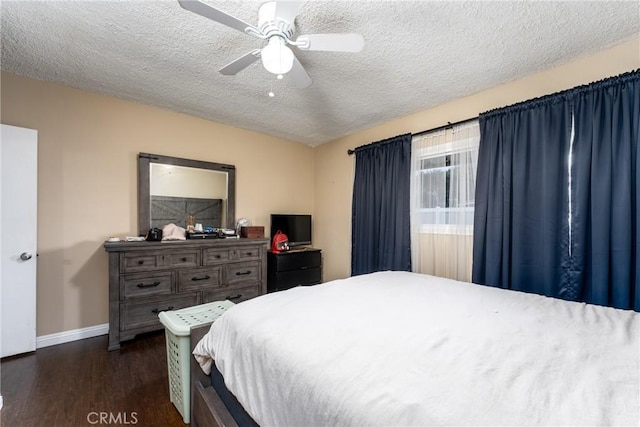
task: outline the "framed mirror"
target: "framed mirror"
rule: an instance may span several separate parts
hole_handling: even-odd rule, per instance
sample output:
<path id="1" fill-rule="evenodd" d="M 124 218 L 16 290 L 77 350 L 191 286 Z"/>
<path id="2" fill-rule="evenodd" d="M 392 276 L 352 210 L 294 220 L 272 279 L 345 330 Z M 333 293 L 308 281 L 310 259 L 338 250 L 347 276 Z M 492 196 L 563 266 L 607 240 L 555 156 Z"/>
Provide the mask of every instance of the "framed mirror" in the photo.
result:
<path id="1" fill-rule="evenodd" d="M 201 224 L 205 227 L 222 228 L 235 228 L 235 166 L 231 165 L 172 157 L 147 153 L 138 153 L 138 206 L 139 232 L 143 237 L 151 227 L 161 228 L 170 223 L 186 228 L 189 216 L 193 216 L 194 223 Z"/>

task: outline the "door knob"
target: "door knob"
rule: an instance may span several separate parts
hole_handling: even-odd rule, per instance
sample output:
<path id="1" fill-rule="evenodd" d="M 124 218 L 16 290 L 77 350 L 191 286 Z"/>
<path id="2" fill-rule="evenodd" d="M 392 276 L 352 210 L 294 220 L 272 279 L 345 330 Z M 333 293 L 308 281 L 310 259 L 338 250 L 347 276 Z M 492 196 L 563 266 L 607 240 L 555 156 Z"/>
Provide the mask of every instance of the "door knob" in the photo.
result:
<path id="1" fill-rule="evenodd" d="M 20 255 L 20 259 L 24 261 L 26 261 L 32 258 L 32 254 L 25 252 L 24 252 Z"/>

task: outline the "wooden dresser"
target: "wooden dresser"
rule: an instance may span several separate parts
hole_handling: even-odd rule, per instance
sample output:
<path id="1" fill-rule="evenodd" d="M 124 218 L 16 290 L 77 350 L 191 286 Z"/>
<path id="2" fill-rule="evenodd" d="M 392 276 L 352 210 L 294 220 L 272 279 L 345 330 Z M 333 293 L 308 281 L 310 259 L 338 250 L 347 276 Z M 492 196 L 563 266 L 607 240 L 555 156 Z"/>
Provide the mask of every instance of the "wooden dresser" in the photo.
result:
<path id="1" fill-rule="evenodd" d="M 118 350 L 122 341 L 134 338 L 136 334 L 162 329 L 157 314 L 162 311 L 172 310 L 214 301 L 227 299 L 237 302 L 252 298 L 266 293 L 267 259 L 267 250 L 269 239 L 207 239 L 199 240 L 153 242 L 106 242 L 104 246 L 109 255 L 109 335 L 108 350 Z"/>

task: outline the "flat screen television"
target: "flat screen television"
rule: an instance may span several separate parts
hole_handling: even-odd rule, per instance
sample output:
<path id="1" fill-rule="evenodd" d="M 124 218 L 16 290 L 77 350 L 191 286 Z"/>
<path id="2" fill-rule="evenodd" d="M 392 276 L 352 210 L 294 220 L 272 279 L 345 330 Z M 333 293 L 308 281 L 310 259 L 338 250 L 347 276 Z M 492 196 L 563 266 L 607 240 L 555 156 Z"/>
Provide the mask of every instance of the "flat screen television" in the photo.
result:
<path id="1" fill-rule="evenodd" d="M 270 235 L 272 240 L 276 232 L 279 230 L 288 236 L 289 247 L 294 247 L 298 246 L 311 245 L 312 241 L 312 219 L 311 215 L 305 214 L 271 214 L 271 231 Z"/>

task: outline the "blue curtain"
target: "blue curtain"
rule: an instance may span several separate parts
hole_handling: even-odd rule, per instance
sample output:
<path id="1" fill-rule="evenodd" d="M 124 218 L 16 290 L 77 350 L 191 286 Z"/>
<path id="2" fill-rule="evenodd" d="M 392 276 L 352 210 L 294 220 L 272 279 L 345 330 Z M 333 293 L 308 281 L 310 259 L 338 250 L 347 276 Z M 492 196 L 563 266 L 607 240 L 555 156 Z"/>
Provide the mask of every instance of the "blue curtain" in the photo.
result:
<path id="1" fill-rule="evenodd" d="M 479 117 L 481 136 L 476 187 L 472 281 L 476 283 L 530 292 L 567 299 L 640 311 L 640 175 L 640 70 L 599 82 L 483 114 Z"/>
<path id="2" fill-rule="evenodd" d="M 620 308 L 640 311 L 640 72 L 633 72 L 577 89 L 574 98 L 575 134 L 573 153 L 573 170 L 572 191 L 574 198 L 572 217 L 572 253 L 571 264 L 572 276 L 571 297 L 583 301 Z"/>
<path id="3" fill-rule="evenodd" d="M 386 270 L 411 271 L 410 211 L 411 133 L 355 148 L 356 162 L 352 206 L 352 250 L 351 275 L 357 275 Z"/>
<path id="4" fill-rule="evenodd" d="M 475 203 L 472 282 L 551 296 L 560 296 L 563 282 L 562 253 L 568 246 L 567 214 L 568 188 L 567 162 L 569 151 L 571 119 L 570 103 L 563 96 L 542 98 L 480 115 L 479 122 L 481 135 L 477 170 Z"/>

